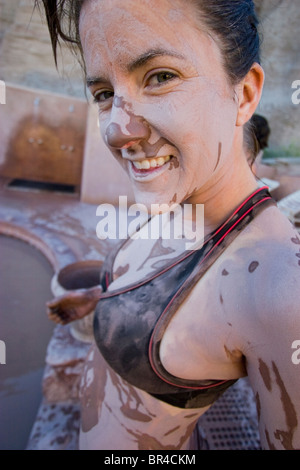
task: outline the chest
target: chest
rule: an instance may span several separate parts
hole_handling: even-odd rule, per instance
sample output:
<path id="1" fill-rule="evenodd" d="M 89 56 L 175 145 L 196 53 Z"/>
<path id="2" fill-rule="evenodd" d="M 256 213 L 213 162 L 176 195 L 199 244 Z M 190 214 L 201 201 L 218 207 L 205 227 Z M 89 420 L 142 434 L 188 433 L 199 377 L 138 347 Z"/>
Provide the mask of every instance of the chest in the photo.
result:
<path id="1" fill-rule="evenodd" d="M 222 274 L 224 264 L 228 265 L 229 252 L 220 256 L 218 248 L 214 249 L 214 243 L 209 243 L 195 253 L 185 251 L 183 243 L 168 243 L 163 240 L 145 240 L 141 239 L 128 241 L 116 256 L 113 267 L 114 280 L 109 289 L 112 293 L 121 291 L 123 295 L 114 297 L 114 315 L 107 305 L 109 327 L 106 337 L 110 338 L 109 331 L 113 331 L 117 343 L 129 351 L 132 360 L 146 349 L 151 340 L 151 335 L 154 330 L 158 332 L 159 339 L 153 338 L 160 343 L 160 357 L 166 369 L 174 375 L 184 378 L 201 380 L 226 378 L 231 379 L 244 374 L 241 355 L 228 346 L 225 339 L 229 337 L 231 327 L 230 312 L 232 308 L 229 304 L 231 284 L 227 282 L 230 278 Z M 234 373 L 229 365 L 234 361 Z M 226 362 L 226 371 L 222 366 Z"/>

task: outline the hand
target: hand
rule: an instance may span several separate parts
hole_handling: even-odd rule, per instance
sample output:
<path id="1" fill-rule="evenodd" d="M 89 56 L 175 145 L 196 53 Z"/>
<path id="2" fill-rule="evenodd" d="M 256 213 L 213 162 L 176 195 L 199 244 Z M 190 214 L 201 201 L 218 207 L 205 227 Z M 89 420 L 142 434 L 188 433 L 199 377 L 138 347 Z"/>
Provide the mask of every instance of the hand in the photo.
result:
<path id="1" fill-rule="evenodd" d="M 46 303 L 47 309 L 47 314 L 49 319 L 56 323 L 65 325 L 75 320 L 83 318 L 94 310 L 100 298 L 102 291 L 102 286 L 97 286 L 89 289 L 73 290 L 51 301 Z"/>

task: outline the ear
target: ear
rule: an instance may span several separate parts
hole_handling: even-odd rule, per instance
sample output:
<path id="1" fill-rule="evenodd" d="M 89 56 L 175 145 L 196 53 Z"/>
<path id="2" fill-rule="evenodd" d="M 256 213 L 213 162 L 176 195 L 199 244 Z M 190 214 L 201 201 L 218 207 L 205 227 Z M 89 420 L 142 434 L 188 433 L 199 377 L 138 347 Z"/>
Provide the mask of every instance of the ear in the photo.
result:
<path id="1" fill-rule="evenodd" d="M 239 105 L 237 117 L 236 122 L 236 126 L 243 126 L 251 118 L 255 111 L 258 105 L 261 98 L 264 82 L 264 72 L 262 68 L 258 63 L 254 63 L 249 71 L 245 77 L 238 86 L 238 93 Z"/>

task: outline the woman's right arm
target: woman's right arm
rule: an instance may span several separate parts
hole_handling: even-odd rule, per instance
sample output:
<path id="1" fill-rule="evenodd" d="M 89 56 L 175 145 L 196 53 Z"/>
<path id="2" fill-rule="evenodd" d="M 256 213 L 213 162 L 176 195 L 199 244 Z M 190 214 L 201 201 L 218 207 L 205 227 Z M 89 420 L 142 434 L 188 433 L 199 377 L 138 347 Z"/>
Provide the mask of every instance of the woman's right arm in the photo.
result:
<path id="1" fill-rule="evenodd" d="M 73 290 L 46 303 L 48 318 L 56 323 L 63 325 L 82 318 L 91 313 L 95 308 L 100 298 L 103 291 L 101 285 L 88 289 Z"/>

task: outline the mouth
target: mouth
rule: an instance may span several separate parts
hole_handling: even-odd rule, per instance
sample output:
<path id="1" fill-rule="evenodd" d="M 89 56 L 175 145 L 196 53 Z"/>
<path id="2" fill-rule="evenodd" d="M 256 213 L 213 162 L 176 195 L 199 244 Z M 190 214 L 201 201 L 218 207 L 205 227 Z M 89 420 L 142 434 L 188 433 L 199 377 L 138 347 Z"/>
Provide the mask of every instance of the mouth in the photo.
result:
<path id="1" fill-rule="evenodd" d="M 166 156 L 153 158 L 149 158 L 139 161 L 131 161 L 130 163 L 131 169 L 131 173 L 133 177 L 139 180 L 142 179 L 145 181 L 151 180 L 153 178 L 157 176 L 169 168 L 169 165 L 175 157 L 172 155 L 168 155 Z"/>
<path id="2" fill-rule="evenodd" d="M 172 157 L 171 155 L 167 155 L 167 156 L 148 159 L 145 159 L 141 161 L 133 161 L 132 164 L 135 170 L 141 171 L 145 171 L 149 172 L 149 170 L 154 170 L 152 169 L 160 168 L 170 161 Z"/>

